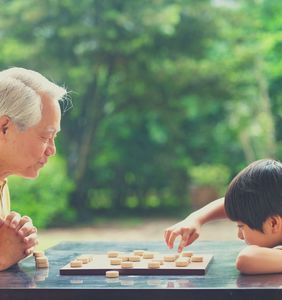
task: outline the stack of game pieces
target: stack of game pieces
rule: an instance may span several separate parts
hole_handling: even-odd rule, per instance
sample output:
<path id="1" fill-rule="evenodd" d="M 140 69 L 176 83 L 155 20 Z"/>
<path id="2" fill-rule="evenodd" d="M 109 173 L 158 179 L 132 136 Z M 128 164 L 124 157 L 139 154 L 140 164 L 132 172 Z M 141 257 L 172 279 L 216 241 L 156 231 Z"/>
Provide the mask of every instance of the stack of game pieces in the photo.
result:
<path id="1" fill-rule="evenodd" d="M 48 258 L 45 255 L 43 251 L 35 251 L 33 254 L 35 258 L 36 267 L 39 268 L 48 268 L 49 266 Z"/>

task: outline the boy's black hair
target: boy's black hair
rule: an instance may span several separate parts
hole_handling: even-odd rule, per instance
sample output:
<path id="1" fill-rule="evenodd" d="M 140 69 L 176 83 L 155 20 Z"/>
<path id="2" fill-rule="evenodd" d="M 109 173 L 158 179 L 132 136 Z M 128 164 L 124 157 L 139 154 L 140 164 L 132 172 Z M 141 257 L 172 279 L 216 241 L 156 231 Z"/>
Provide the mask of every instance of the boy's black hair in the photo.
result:
<path id="1" fill-rule="evenodd" d="M 282 165 L 280 162 L 270 159 L 262 159 L 264 160 L 255 161 L 240 172 L 231 182 L 225 195 L 225 210 L 227 215 L 231 220 L 243 222 L 248 225 L 251 229 L 255 229 L 263 232 L 263 224 L 268 217 L 276 215 L 282 216 Z"/>

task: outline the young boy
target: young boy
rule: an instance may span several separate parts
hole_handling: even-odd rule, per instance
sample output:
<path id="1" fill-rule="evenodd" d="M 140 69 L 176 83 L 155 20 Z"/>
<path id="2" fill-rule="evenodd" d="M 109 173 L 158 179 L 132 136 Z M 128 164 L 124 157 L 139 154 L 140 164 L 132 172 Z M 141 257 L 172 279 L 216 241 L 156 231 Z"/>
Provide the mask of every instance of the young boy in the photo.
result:
<path id="1" fill-rule="evenodd" d="M 238 230 L 238 237 L 246 242 L 248 246 L 240 252 L 237 258 L 236 265 L 239 271 L 246 274 L 278 273 L 282 272 L 282 251 L 276 247 L 282 244 L 282 164 L 274 160 L 268 159 L 257 161 L 251 164 L 239 173 L 232 181 L 229 186 L 225 195 L 225 199 L 219 199 L 209 204 L 203 208 L 193 213 L 181 222 L 176 224 L 165 231 L 165 240 L 169 248 L 172 248 L 176 237 L 181 236 L 181 241 L 177 250 L 181 252 L 184 247 L 192 243 L 199 235 L 201 226 L 209 221 L 221 218 L 227 217 L 233 221 L 237 222 Z"/>

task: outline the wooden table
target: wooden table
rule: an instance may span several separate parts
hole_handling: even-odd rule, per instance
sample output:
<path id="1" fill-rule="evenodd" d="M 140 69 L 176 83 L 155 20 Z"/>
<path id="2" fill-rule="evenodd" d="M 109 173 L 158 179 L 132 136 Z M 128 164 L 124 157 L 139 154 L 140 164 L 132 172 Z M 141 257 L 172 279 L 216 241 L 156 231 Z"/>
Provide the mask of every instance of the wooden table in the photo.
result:
<path id="1" fill-rule="evenodd" d="M 240 275 L 235 268 L 234 264 L 237 253 L 245 246 L 241 241 L 197 241 L 188 249 L 200 253 L 213 254 L 214 258 L 210 265 L 206 275 L 172 276 L 121 276 L 117 279 L 108 279 L 102 275 L 92 275 L 68 276 L 59 274 L 60 268 L 79 255 L 86 253 L 104 253 L 113 249 L 128 252 L 137 249 L 144 249 L 166 253 L 173 253 L 167 249 L 164 242 L 138 242 L 126 243 L 84 242 L 80 243 L 72 242 L 64 242 L 46 251 L 50 265 L 49 269 L 36 269 L 33 257 L 29 257 L 18 265 L 6 271 L 0 273 L 0 300 L 12 299 L 47 300 L 66 299 L 92 299 L 96 300 L 127 299 L 135 300 L 144 299 L 164 299 L 177 300 L 187 299 L 196 300 L 201 299 L 208 300 L 213 299 L 217 300 L 226 299 L 277 299 L 282 300 L 282 274 L 251 276 Z"/>

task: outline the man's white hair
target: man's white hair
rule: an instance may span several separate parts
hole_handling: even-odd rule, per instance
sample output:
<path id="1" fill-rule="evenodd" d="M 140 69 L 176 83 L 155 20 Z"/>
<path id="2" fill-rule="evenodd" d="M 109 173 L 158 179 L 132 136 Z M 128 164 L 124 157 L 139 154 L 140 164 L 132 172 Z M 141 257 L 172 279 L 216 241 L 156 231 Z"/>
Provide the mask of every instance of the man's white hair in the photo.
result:
<path id="1" fill-rule="evenodd" d="M 37 124 L 41 120 L 42 112 L 42 106 L 41 99 L 42 95 L 47 95 L 51 99 L 55 101 L 61 101 L 67 92 L 64 88 L 58 86 L 47 79 L 39 73 L 34 71 L 22 68 L 14 67 L 0 72 L 0 117 L 4 115 L 8 116 L 16 125 L 20 130 L 25 130 Z"/>

